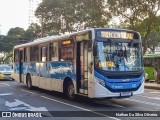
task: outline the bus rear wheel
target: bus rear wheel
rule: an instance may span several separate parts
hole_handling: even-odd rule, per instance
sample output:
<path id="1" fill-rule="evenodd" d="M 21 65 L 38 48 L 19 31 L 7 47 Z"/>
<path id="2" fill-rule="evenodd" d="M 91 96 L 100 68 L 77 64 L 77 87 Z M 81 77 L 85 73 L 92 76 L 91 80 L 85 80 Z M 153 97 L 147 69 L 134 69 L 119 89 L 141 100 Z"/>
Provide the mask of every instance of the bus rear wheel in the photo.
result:
<path id="1" fill-rule="evenodd" d="M 32 84 L 30 75 L 27 75 L 27 85 L 28 89 L 32 89 Z"/>
<path id="2" fill-rule="evenodd" d="M 69 82 L 67 86 L 67 91 L 66 92 L 67 98 L 71 99 L 72 101 L 75 97 L 75 91 L 74 86 L 72 82 Z"/>

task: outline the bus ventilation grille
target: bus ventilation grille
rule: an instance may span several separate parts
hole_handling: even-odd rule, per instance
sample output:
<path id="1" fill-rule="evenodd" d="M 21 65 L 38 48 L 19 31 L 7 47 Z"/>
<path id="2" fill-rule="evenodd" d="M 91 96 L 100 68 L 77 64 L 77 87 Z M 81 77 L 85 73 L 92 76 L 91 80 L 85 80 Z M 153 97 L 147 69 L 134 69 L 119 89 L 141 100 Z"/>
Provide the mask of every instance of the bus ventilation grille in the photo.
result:
<path id="1" fill-rule="evenodd" d="M 120 75 L 117 75 L 113 76 L 107 76 L 108 79 L 125 79 L 134 78 L 138 78 L 142 75 L 122 75 L 124 76 Z"/>

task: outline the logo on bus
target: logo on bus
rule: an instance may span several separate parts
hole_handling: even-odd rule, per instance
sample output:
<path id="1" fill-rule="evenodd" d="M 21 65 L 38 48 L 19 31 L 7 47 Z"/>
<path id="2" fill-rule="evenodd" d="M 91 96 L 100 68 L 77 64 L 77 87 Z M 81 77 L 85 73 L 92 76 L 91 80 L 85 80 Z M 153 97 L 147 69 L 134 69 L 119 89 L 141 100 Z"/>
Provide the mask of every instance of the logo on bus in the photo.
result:
<path id="1" fill-rule="evenodd" d="M 124 79 L 121 81 L 125 82 L 129 82 L 131 80 L 129 79 Z"/>

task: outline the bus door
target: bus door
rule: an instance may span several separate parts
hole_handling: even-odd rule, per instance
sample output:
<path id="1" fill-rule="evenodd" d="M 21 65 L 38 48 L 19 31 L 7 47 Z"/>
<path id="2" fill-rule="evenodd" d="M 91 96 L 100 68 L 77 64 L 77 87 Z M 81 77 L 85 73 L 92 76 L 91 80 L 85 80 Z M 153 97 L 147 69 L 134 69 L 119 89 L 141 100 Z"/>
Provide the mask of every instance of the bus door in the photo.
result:
<path id="1" fill-rule="evenodd" d="M 24 49 L 20 48 L 19 51 L 19 81 L 22 82 L 23 80 L 23 65 L 24 53 Z"/>
<path id="2" fill-rule="evenodd" d="M 77 55 L 76 53 L 77 57 L 76 55 L 77 59 L 76 65 L 77 77 L 77 92 L 83 94 L 87 95 L 88 93 L 88 41 L 80 41 L 82 42 L 77 42 Z"/>

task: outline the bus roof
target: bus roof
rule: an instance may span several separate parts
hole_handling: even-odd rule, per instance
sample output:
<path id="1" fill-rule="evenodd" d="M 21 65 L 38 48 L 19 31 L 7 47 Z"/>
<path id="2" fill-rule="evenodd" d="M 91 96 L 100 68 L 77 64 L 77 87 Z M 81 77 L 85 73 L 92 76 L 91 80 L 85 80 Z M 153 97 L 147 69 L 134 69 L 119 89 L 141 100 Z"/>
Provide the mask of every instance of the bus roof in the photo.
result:
<path id="1" fill-rule="evenodd" d="M 70 36 L 72 36 L 78 34 L 82 34 L 89 31 L 100 30 L 117 30 L 124 31 L 137 32 L 135 31 L 126 29 L 116 28 L 93 28 L 89 29 L 80 31 L 67 34 L 60 35 L 50 36 L 45 37 L 36 39 L 32 42 L 27 43 L 19 45 L 14 46 L 14 49 L 17 48 L 28 46 L 39 44 L 51 41 L 59 41 L 57 40 L 68 38 Z M 138 31 L 137 33 L 139 34 Z"/>

